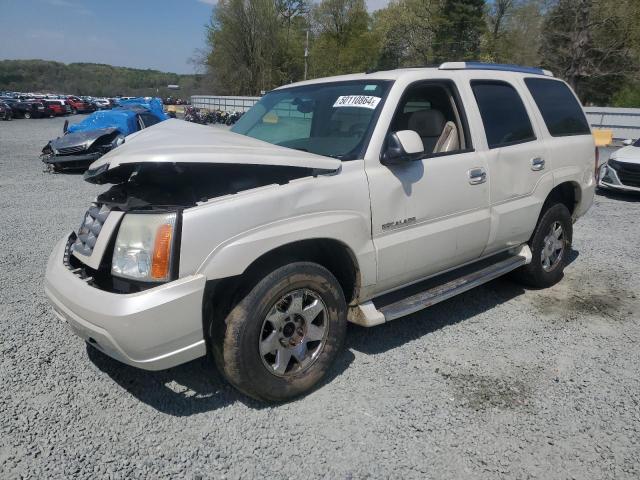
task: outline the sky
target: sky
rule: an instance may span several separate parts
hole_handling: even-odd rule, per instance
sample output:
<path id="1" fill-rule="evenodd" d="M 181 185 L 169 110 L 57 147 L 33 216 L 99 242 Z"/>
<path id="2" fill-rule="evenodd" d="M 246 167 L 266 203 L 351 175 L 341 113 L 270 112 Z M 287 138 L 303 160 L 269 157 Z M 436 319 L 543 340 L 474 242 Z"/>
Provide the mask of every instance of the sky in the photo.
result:
<path id="1" fill-rule="evenodd" d="M 119 66 L 158 70 L 177 73 L 194 73 L 194 66 L 187 61 L 197 50 L 205 48 L 205 26 L 208 22 L 216 0 L 0 0 L 0 16 L 1 21 L 0 59 L 39 59 L 60 61 L 65 63 L 78 62 L 102 63 Z M 369 10 L 374 10 L 385 5 L 389 0 L 367 0 Z"/>

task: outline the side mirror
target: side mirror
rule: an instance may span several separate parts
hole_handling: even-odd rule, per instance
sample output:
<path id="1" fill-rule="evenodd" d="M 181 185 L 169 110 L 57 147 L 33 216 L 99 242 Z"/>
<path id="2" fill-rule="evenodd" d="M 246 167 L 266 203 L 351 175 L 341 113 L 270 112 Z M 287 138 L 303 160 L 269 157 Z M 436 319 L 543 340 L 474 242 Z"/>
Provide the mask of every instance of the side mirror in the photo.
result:
<path id="1" fill-rule="evenodd" d="M 625 146 L 629 146 L 633 144 L 634 142 L 635 141 L 631 139 L 627 139 L 622 142 L 622 144 Z"/>
<path id="2" fill-rule="evenodd" d="M 421 158 L 424 153 L 424 148 L 422 140 L 418 133 L 412 130 L 403 130 L 395 132 L 389 134 L 386 143 L 386 147 L 381 156 L 381 163 L 388 165 L 395 165 L 413 161 Z"/>

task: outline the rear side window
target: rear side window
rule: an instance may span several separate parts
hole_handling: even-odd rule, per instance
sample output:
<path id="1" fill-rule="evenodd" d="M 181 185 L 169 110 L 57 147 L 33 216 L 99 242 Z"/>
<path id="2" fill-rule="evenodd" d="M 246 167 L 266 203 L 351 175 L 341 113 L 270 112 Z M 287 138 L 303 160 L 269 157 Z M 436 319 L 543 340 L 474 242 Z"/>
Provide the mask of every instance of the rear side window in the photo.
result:
<path id="1" fill-rule="evenodd" d="M 490 149 L 536 140 L 532 126 L 524 105 L 518 93 L 514 87 L 505 82 L 493 81 L 472 81 L 471 85 L 479 108 L 486 134 L 488 145 Z"/>
<path id="2" fill-rule="evenodd" d="M 526 78 L 525 82 L 540 111 L 549 131 L 552 136 L 586 135 L 591 133 L 585 116 L 579 104 L 567 85 L 560 81 L 537 78 Z"/>

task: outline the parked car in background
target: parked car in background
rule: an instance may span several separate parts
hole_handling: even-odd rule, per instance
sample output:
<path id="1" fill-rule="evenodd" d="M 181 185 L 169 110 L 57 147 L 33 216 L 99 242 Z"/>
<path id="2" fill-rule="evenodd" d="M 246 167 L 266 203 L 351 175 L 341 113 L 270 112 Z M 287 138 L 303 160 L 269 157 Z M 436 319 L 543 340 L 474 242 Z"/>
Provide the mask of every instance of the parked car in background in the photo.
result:
<path id="1" fill-rule="evenodd" d="M 54 115 L 53 111 L 41 102 L 11 99 L 4 99 L 5 103 L 9 104 L 12 110 L 14 118 L 25 118 L 27 119 L 49 117 Z"/>
<path id="2" fill-rule="evenodd" d="M 111 102 L 108 99 L 104 98 L 97 98 L 93 100 L 93 102 L 99 110 L 104 110 L 112 108 Z"/>
<path id="3" fill-rule="evenodd" d="M 6 103 L 2 101 L 0 101 L 0 118 L 5 121 L 12 120 L 13 116 L 13 113 L 11 107 Z"/>
<path id="4" fill-rule="evenodd" d="M 640 193 L 640 139 L 634 140 L 631 139 L 623 141 L 624 147 L 617 150 L 612 153 L 608 161 L 601 167 L 600 174 L 599 187 L 614 190 Z"/>
<path id="5" fill-rule="evenodd" d="M 94 112 L 96 108 L 88 102 L 84 101 L 78 97 L 74 96 L 67 96 L 66 100 L 70 106 L 73 114 L 80 113 Z"/>
<path id="6" fill-rule="evenodd" d="M 49 99 L 47 100 L 43 100 L 42 102 L 45 106 L 47 108 L 51 109 L 56 116 L 61 116 L 71 114 L 71 108 L 65 100 Z"/>
<path id="7" fill-rule="evenodd" d="M 121 102 L 121 106 L 112 109 L 95 112 L 79 123 L 69 126 L 64 135 L 49 142 L 42 150 L 41 159 L 49 169 L 56 172 L 69 171 L 83 171 L 93 162 L 112 149 L 124 143 L 126 136 L 169 118 L 164 114 L 161 99 L 149 99 L 139 98 Z"/>

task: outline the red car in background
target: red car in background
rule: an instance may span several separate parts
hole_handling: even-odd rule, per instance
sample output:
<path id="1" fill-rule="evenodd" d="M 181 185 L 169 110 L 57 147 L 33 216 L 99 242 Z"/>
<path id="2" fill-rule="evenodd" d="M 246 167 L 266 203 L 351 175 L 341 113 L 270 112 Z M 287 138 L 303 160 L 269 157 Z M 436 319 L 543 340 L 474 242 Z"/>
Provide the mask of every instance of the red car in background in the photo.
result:
<path id="1" fill-rule="evenodd" d="M 51 110 L 55 116 L 60 116 L 70 114 L 72 111 L 71 106 L 64 100 L 44 100 L 43 102 L 45 106 Z"/>
<path id="2" fill-rule="evenodd" d="M 71 113 L 75 114 L 78 113 L 84 113 L 91 112 L 95 111 L 95 107 L 91 104 L 87 102 L 85 102 L 79 98 L 74 96 L 70 96 L 65 100 L 71 108 Z"/>

